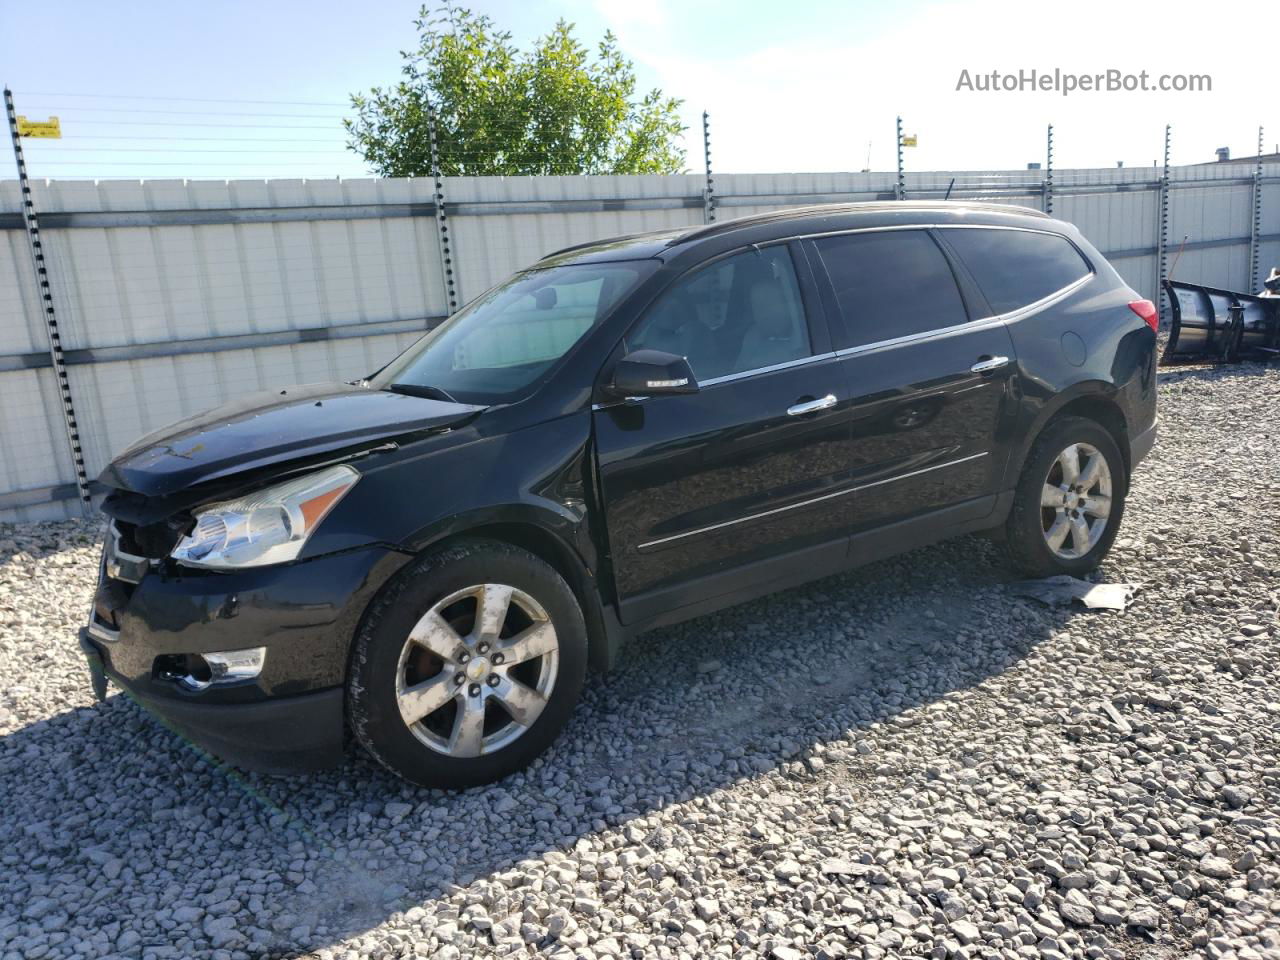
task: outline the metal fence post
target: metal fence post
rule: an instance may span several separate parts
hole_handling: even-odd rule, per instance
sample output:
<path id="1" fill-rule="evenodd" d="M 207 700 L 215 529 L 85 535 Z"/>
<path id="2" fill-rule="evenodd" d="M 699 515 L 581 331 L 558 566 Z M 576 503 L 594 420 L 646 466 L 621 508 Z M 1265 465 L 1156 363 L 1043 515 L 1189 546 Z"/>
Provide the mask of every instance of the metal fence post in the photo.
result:
<path id="1" fill-rule="evenodd" d="M 1046 162 L 1046 171 L 1043 190 L 1044 212 L 1052 216 L 1053 210 L 1053 125 L 1049 123 L 1047 129 Z"/>
<path id="2" fill-rule="evenodd" d="M 1164 140 L 1162 176 L 1160 182 L 1159 233 L 1157 243 L 1158 259 L 1157 302 L 1159 310 L 1159 325 L 1163 327 L 1167 308 L 1167 298 L 1164 285 L 1167 278 L 1167 256 L 1169 237 L 1170 177 L 1171 125 L 1166 125 Z"/>
<path id="3" fill-rule="evenodd" d="M 40 232 L 38 216 L 35 210 L 23 153 L 12 92 L 6 87 L 4 97 L 13 150 L 17 168 L 23 219 L 28 240 L 38 295 L 43 313 L 51 361 L 62 404 L 62 413 L 68 443 L 76 476 L 76 482 L 83 513 L 87 516 L 92 514 L 90 489 L 73 401 Z"/>
<path id="4" fill-rule="evenodd" d="M 705 177 L 704 202 L 704 223 L 714 223 L 716 218 L 714 191 L 714 182 L 712 174 L 709 125 L 709 117 L 708 112 L 704 110 L 702 116 L 704 143 Z"/>
<path id="5" fill-rule="evenodd" d="M 899 115 L 896 119 L 897 174 L 895 194 L 897 200 L 906 200 L 902 123 L 902 119 Z"/>
<path id="6" fill-rule="evenodd" d="M 429 133 L 430 158 L 434 188 L 433 199 L 437 231 L 437 237 L 446 301 L 446 310 L 448 315 L 452 315 L 458 309 L 458 300 L 448 222 L 439 155 L 436 115 L 434 107 L 428 99 L 427 104 L 427 114 Z"/>
<path id="7" fill-rule="evenodd" d="M 1250 271 L 1251 285 L 1249 292 L 1255 292 L 1261 289 L 1262 284 L 1261 269 L 1261 259 L 1262 197 L 1264 128 L 1260 126 L 1258 130 L 1258 148 L 1253 187 L 1253 213 L 1250 242 Z"/>

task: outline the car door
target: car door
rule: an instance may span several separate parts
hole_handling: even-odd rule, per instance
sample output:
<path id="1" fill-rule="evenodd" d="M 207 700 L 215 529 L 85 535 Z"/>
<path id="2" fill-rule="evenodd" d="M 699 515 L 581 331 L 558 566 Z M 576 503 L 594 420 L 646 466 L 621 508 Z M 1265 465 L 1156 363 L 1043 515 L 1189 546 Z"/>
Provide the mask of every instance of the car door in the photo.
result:
<path id="1" fill-rule="evenodd" d="M 699 383 L 699 392 L 598 403 L 592 415 L 611 559 L 624 623 L 645 619 L 775 576 L 772 564 L 782 555 L 843 557 L 848 549 L 841 496 L 848 488 L 846 449 L 849 437 L 845 381 L 832 351 L 805 260 L 796 261 L 788 244 L 777 244 L 733 253 L 689 271 L 665 291 L 629 332 L 618 353 L 652 348 L 686 356 Z"/>
<path id="2" fill-rule="evenodd" d="M 817 272 L 833 305 L 832 337 L 851 397 L 852 436 L 849 453 L 855 491 L 851 500 L 855 533 L 937 510 L 946 522 L 964 522 L 991 512 L 1008 452 L 1008 434 L 1016 412 L 1014 347 L 1004 323 L 992 317 L 966 273 L 958 272 L 929 228 L 860 231 L 809 240 Z"/>

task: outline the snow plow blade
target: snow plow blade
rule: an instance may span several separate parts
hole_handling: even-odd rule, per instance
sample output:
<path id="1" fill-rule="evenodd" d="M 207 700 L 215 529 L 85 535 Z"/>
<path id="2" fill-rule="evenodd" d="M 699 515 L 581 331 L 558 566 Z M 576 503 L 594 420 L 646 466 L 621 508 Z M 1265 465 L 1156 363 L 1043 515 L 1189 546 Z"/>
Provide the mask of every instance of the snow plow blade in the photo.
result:
<path id="1" fill-rule="evenodd" d="M 1179 281 L 1164 281 L 1170 304 L 1172 322 L 1170 336 L 1161 359 L 1162 364 L 1211 361 L 1232 363 L 1242 360 L 1265 360 L 1280 356 L 1280 298 L 1259 296 Z"/>

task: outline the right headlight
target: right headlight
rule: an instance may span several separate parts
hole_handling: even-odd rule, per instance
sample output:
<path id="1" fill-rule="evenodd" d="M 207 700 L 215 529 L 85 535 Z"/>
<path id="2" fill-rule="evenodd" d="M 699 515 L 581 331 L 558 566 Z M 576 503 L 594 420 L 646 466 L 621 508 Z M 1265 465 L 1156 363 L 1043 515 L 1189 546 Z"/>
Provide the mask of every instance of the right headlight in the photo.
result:
<path id="1" fill-rule="evenodd" d="M 361 475 L 350 466 L 339 465 L 275 485 L 234 500 L 208 505 L 195 511 L 196 525 L 172 550 L 172 558 L 186 565 L 214 569 L 230 569 L 282 563 L 296 559 L 310 536 L 328 513 L 355 484 Z"/>

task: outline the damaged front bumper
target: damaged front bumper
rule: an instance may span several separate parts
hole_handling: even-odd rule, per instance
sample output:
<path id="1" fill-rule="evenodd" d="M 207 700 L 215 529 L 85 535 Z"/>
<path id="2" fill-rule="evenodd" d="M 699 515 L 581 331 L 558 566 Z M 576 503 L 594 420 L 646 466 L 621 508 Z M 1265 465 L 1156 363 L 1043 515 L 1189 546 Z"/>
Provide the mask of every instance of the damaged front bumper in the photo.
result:
<path id="1" fill-rule="evenodd" d="M 105 697 L 108 678 L 159 722 L 197 748 L 225 762 L 247 770 L 279 774 L 307 772 L 332 766 L 340 761 L 344 753 L 343 692 L 341 687 L 312 693 L 248 703 L 210 703 L 174 698 L 152 698 L 109 669 L 102 647 L 91 636 L 87 628 L 81 628 L 80 645 L 89 662 L 94 687 L 100 698 Z"/>
<path id="2" fill-rule="evenodd" d="M 293 563 L 226 573 L 192 570 L 122 552 L 114 524 L 109 533 L 90 621 L 79 636 L 96 694 L 104 697 L 108 680 L 166 724 L 219 758 L 245 768 L 273 772 L 311 770 L 337 762 L 343 754 L 343 691 L 350 643 L 368 601 L 409 556 L 384 547 L 370 547 Z M 193 682 L 187 664 L 250 648 L 263 648 L 257 671 L 228 675 L 228 682 Z"/>

